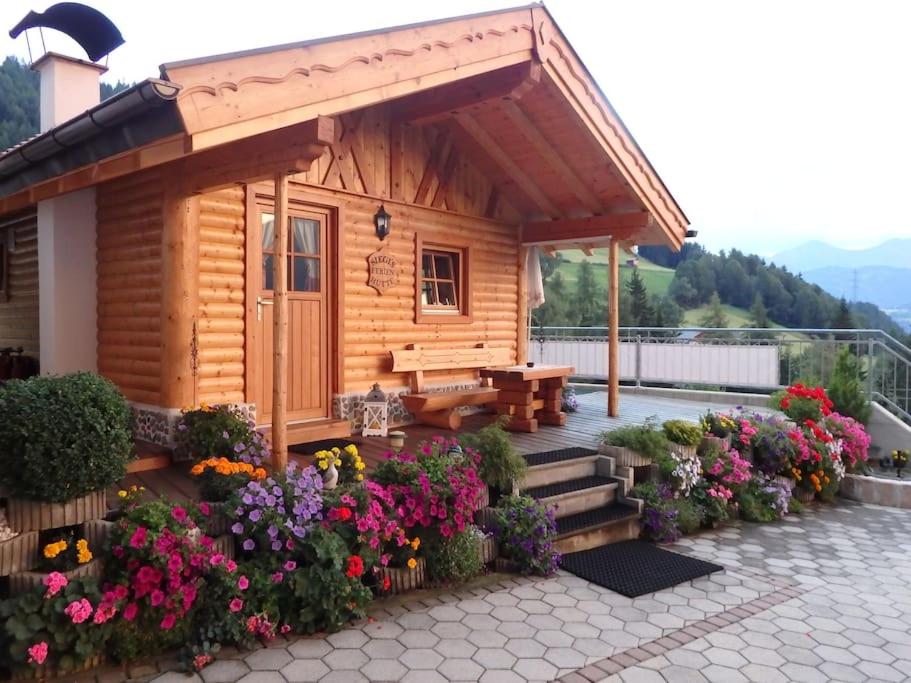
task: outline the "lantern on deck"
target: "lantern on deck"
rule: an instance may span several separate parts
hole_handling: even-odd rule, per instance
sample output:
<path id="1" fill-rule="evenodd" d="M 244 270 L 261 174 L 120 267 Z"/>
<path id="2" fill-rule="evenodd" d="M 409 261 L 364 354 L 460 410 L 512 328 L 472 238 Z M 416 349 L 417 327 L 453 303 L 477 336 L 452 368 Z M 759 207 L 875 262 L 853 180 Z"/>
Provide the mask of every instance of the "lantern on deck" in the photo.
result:
<path id="1" fill-rule="evenodd" d="M 388 428 L 388 406 L 385 393 L 381 391 L 378 383 L 374 383 L 371 391 L 366 395 L 364 402 L 363 427 L 362 432 L 363 436 L 387 436 Z"/>

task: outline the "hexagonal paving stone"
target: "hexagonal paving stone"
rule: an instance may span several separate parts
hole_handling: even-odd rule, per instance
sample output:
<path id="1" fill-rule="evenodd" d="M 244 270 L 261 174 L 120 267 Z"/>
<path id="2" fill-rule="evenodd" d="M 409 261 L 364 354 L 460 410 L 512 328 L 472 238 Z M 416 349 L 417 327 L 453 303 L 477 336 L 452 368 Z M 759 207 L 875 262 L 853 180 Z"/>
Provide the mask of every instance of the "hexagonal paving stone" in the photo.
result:
<path id="1" fill-rule="evenodd" d="M 446 678 L 437 672 L 435 671 L 429 671 L 419 670 L 417 671 L 411 671 L 402 678 L 402 683 L 448 683 Z"/>
<path id="2" fill-rule="evenodd" d="M 294 659 L 314 659 L 321 658 L 333 650 L 332 646 L 327 642 L 321 638 L 314 638 L 312 639 L 299 639 L 289 645 L 287 649 Z"/>
<path id="3" fill-rule="evenodd" d="M 433 648 L 443 656 L 449 658 L 470 658 L 478 648 L 467 640 L 457 639 L 443 639 Z"/>
<path id="4" fill-rule="evenodd" d="M 497 631 L 510 638 L 532 638 L 535 632 L 535 628 L 527 623 L 513 622 L 503 622 L 497 627 Z"/>
<path id="5" fill-rule="evenodd" d="M 511 621 L 521 622 L 526 620 L 528 617 L 527 613 L 514 606 L 498 606 L 491 613 L 492 617 L 502 622 Z"/>
<path id="6" fill-rule="evenodd" d="M 235 660 L 217 660 L 203 669 L 201 673 L 203 680 L 207 683 L 232 683 L 248 673 L 250 669 L 243 661 Z"/>
<path id="7" fill-rule="evenodd" d="M 487 614 L 469 614 L 462 619 L 461 623 L 472 630 L 483 630 L 492 631 L 496 629 L 502 622 Z"/>
<path id="8" fill-rule="evenodd" d="M 813 666 L 809 666 L 792 662 L 788 662 L 780 668 L 781 672 L 791 681 L 803 683 L 827 683 L 827 677 L 823 672 Z"/>
<path id="9" fill-rule="evenodd" d="M 480 679 L 480 683 L 525 683 L 525 681 L 517 674 L 512 671 L 504 670 L 491 670 L 484 673 Z"/>
<path id="10" fill-rule="evenodd" d="M 560 668 L 580 668 L 586 665 L 586 655 L 567 647 L 550 647 L 545 653 L 544 658 L 554 665 Z"/>
<path id="11" fill-rule="evenodd" d="M 335 650 L 324 657 L 322 661 L 328 666 L 330 670 L 358 670 L 367 663 L 371 658 L 361 650 L 347 649 Z M 385 643 L 390 641 L 374 641 L 372 642 Z"/>
<path id="12" fill-rule="evenodd" d="M 395 639 L 405 630 L 394 621 L 376 621 L 363 626 L 364 633 L 372 639 Z"/>
<path id="13" fill-rule="evenodd" d="M 409 669 L 416 670 L 424 669 L 431 670 L 435 670 L 442 662 L 444 658 L 433 649 L 419 648 L 406 650 L 399 658 L 399 661 Z"/>
<path id="14" fill-rule="evenodd" d="M 461 623 L 451 622 L 442 622 L 433 626 L 431 630 L 433 633 L 442 639 L 464 639 L 471 633 L 470 629 Z"/>
<path id="15" fill-rule="evenodd" d="M 329 667 L 319 660 L 309 659 L 297 659 L 281 669 L 282 675 L 291 683 L 308 683 L 318 681 L 330 671 Z"/>
<path id="16" fill-rule="evenodd" d="M 398 640 L 373 640 L 365 645 L 361 650 L 368 659 L 397 659 L 404 653 L 405 648 Z"/>
<path id="17" fill-rule="evenodd" d="M 438 622 L 460 622 L 465 616 L 465 612 L 458 608 L 452 605 L 440 605 L 432 608 L 428 613 L 432 618 Z"/>
<path id="18" fill-rule="evenodd" d="M 375 681 L 398 681 L 405 676 L 408 671 L 401 663 L 395 660 L 384 659 L 380 660 L 373 660 L 367 663 L 360 671 L 370 680 Z"/>
<path id="19" fill-rule="evenodd" d="M 247 674 L 238 680 L 237 683 L 285 683 L 285 680 L 279 672 L 275 671 L 255 671 Z"/>
<path id="20" fill-rule="evenodd" d="M 515 672 L 527 680 L 545 681 L 549 681 L 553 680 L 557 677 L 559 669 L 545 659 L 539 658 L 531 658 L 529 659 L 522 659 L 518 661 L 514 668 Z"/>
<path id="21" fill-rule="evenodd" d="M 440 665 L 438 671 L 450 681 L 471 681 L 479 679 L 484 672 L 483 668 L 471 659 L 448 659 Z"/>
<path id="22" fill-rule="evenodd" d="M 491 647 L 500 648 L 504 646 L 508 639 L 505 635 L 496 631 L 474 631 L 468 635 L 468 641 L 478 647 Z"/>
<path id="23" fill-rule="evenodd" d="M 516 657 L 506 650 L 498 647 L 493 648 L 481 648 L 472 656 L 475 661 L 487 670 L 492 669 L 511 669 L 517 661 Z"/>
<path id="24" fill-rule="evenodd" d="M 368 636 L 362 631 L 354 629 L 347 629 L 330 635 L 325 638 L 334 648 L 360 648 L 370 640 Z"/>
<path id="25" fill-rule="evenodd" d="M 286 649 L 270 648 L 264 648 L 254 652 L 247 656 L 244 660 L 251 670 L 258 671 L 267 671 L 265 670 L 277 671 L 292 661 L 292 658 Z"/>

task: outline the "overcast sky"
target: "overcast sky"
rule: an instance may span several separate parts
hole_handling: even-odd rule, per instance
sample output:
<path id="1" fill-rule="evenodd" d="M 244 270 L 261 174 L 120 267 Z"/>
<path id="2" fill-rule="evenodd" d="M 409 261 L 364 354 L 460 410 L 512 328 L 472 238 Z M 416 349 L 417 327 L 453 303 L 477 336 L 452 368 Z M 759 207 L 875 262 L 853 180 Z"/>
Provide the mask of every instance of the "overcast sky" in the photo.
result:
<path id="1" fill-rule="evenodd" d="M 842 247 L 867 247 L 892 237 L 911 237 L 907 199 L 911 177 L 911 39 L 911 2 L 810 0 L 712 1 L 680 0 L 551 0 L 546 4 L 692 222 L 700 241 L 715 249 L 735 247 L 767 256 L 810 239 L 823 239 Z M 490 0 L 336 0 L 328 3 L 279 0 L 156 0 L 150 1 L 84 0 L 107 14 L 120 28 L 127 42 L 111 54 L 106 80 L 135 80 L 154 75 L 162 62 L 511 6 L 518 2 Z M 6 33 L 29 9 L 45 10 L 48 0 L 4 0 L 0 5 L 0 54 L 28 55 L 25 38 L 11 40 Z M 64 36 L 45 30 L 47 47 L 84 57 Z M 32 36 L 32 51 L 41 50 L 37 34 Z"/>

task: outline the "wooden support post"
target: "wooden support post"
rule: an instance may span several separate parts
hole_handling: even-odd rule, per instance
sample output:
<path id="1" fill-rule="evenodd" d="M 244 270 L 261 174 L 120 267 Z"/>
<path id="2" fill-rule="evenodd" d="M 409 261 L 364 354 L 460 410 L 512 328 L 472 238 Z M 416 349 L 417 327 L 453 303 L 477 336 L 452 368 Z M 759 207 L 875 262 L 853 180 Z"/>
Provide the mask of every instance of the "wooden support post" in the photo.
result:
<path id="1" fill-rule="evenodd" d="M 275 175 L 274 223 L 275 227 L 273 270 L 274 274 L 273 375 L 272 428 L 271 432 L 273 468 L 277 471 L 284 470 L 288 462 L 287 408 L 286 401 L 288 380 L 287 365 L 288 328 L 288 175 L 284 171 Z"/>
<path id="2" fill-rule="evenodd" d="M 162 256 L 161 323 L 160 403 L 163 408 L 180 408 L 196 406 L 195 350 L 195 324 L 198 306 L 198 230 L 199 200 L 168 192 L 163 201 L 162 208 L 163 229 L 162 234 Z"/>
<path id="3" fill-rule="evenodd" d="M 519 246 L 518 253 L 518 307 L 516 361 L 518 365 L 526 364 L 528 357 L 528 326 L 529 322 L 528 317 L 529 313 L 528 304 L 528 284 L 527 263 L 529 247 Z"/>
<path id="4" fill-rule="evenodd" d="M 608 299 L 608 416 L 615 417 L 619 415 L 619 263 L 619 245 L 617 239 L 611 239 L 609 247 L 609 276 Z"/>

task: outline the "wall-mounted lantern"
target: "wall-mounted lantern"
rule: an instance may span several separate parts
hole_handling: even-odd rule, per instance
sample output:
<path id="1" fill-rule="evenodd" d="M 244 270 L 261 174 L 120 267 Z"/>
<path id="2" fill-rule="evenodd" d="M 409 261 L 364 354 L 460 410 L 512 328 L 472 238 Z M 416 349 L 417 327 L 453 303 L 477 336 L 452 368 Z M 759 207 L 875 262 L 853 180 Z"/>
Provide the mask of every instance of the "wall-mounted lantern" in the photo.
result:
<path id="1" fill-rule="evenodd" d="M 374 217 L 375 228 L 377 237 L 381 240 L 383 240 L 390 234 L 391 226 L 391 216 L 385 209 L 383 205 L 381 205 Z"/>

